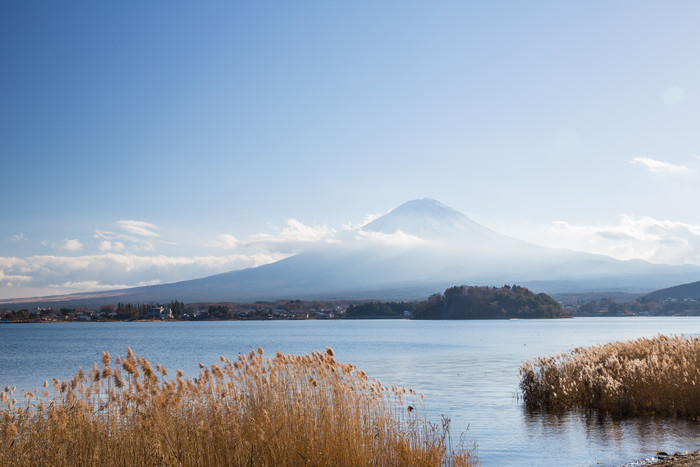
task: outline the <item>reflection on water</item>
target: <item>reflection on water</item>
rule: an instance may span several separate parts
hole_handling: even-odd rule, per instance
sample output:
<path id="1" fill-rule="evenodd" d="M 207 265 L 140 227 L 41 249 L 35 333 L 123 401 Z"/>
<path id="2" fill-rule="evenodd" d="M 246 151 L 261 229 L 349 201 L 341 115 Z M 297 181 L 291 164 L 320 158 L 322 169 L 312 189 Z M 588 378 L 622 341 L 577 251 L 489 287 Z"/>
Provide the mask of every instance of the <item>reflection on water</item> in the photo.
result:
<path id="1" fill-rule="evenodd" d="M 232 357 L 262 346 L 269 355 L 278 350 L 284 353 L 302 354 L 332 346 L 339 361 L 353 363 L 386 385 L 409 386 L 425 394 L 425 407 L 436 422 L 443 413 L 451 418 L 453 435 L 465 432 L 467 444 L 475 439 L 483 465 L 619 465 L 648 457 L 660 450 L 668 452 L 700 449 L 700 423 L 657 418 L 617 419 L 604 414 L 571 412 L 558 414 L 527 411 L 517 396 L 519 365 L 528 359 L 567 351 L 574 347 L 653 336 L 659 333 L 700 335 L 700 318 L 578 318 L 563 320 L 474 321 L 342 321 L 147 323 L 69 323 L 0 325 L 0 386 L 13 385 L 29 390 L 53 377 L 69 379 L 80 366 L 89 369 L 105 349 L 113 355 L 124 355 L 128 345 L 137 353 L 172 370 L 178 368 L 195 378 L 199 370 L 196 363 L 215 364 L 221 354 Z"/>
<path id="2" fill-rule="evenodd" d="M 573 457 L 580 457 L 583 463 L 587 452 L 594 450 L 602 450 L 607 457 L 595 460 L 602 465 L 618 465 L 651 456 L 660 449 L 669 452 L 684 451 L 700 447 L 698 432 L 700 425 L 696 422 L 660 417 L 647 417 L 619 418 L 596 411 L 566 411 L 559 413 L 535 410 L 523 407 L 523 421 L 528 438 L 540 442 L 547 440 L 558 443 L 567 440 L 572 443 L 565 451 L 569 461 L 573 461 Z"/>

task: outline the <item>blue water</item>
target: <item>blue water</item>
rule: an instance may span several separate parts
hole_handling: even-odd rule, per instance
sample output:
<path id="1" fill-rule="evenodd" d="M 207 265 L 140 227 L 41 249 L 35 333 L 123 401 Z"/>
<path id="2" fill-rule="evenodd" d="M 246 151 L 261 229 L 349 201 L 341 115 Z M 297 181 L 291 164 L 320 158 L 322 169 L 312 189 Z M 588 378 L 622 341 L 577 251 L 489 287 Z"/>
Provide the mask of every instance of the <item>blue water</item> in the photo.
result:
<path id="1" fill-rule="evenodd" d="M 332 346 L 338 360 L 355 364 L 386 385 L 409 386 L 425 394 L 424 407 L 436 421 L 443 413 L 452 419 L 452 434 L 463 433 L 468 445 L 476 440 L 483 465 L 618 465 L 649 457 L 661 450 L 668 452 L 700 449 L 700 423 L 663 419 L 635 419 L 619 420 L 573 413 L 550 415 L 528 413 L 517 398 L 518 366 L 527 359 L 566 351 L 574 347 L 665 334 L 700 335 L 700 318 L 675 318 L 580 318 L 565 320 L 462 321 L 418 321 L 396 320 L 327 321 L 181 322 L 0 324 L 0 387 L 16 385 L 20 389 L 31 389 L 52 378 L 68 379 L 82 366 L 87 369 L 100 360 L 102 350 L 108 350 L 113 356 L 126 354 L 127 345 L 137 354 L 159 363 L 170 370 L 180 369 L 190 376 L 198 375 L 198 361 L 206 364 L 217 363 L 220 355 L 232 357 L 262 346 L 269 355 L 278 350 L 284 353 L 302 354 Z"/>

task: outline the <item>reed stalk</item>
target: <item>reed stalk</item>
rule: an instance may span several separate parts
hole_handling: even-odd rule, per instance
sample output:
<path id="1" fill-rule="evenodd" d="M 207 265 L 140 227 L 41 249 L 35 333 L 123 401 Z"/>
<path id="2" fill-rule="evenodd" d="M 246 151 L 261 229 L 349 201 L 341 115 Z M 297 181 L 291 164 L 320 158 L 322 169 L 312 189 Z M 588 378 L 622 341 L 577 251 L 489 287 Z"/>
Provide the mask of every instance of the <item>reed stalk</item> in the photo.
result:
<path id="1" fill-rule="evenodd" d="M 659 335 L 653 338 L 641 338 L 625 342 L 617 342 L 585 348 L 579 348 L 551 357 L 539 357 L 532 361 L 525 362 L 520 368 L 520 390 L 525 403 L 530 407 L 556 410 L 576 408 L 600 410 L 623 416 L 638 415 L 660 415 L 691 419 L 700 419 L 700 337 L 669 336 Z"/>
<path id="2" fill-rule="evenodd" d="M 427 466 L 450 465 L 476 465 L 478 460 L 473 449 L 450 445 L 449 418 L 441 424 L 431 424 L 421 409 L 423 399 L 411 389 L 384 386 L 352 365 L 338 362 L 331 349 L 300 356 L 278 354 L 267 359 L 261 348 L 232 361 L 222 356 L 220 364 L 202 365 L 198 378 L 190 379 L 178 370 L 175 378 L 168 378 L 164 368 L 136 355 L 129 349 L 125 358 L 117 357 L 113 368 L 109 353 L 103 353 L 102 369 L 96 365 L 87 375 L 82 369 L 69 381 L 55 381 L 52 395 L 47 390 L 24 393 L 25 403 L 17 403 L 11 387 L 0 393 L 0 465 L 166 465 L 181 466 L 224 465 L 408 465 Z"/>

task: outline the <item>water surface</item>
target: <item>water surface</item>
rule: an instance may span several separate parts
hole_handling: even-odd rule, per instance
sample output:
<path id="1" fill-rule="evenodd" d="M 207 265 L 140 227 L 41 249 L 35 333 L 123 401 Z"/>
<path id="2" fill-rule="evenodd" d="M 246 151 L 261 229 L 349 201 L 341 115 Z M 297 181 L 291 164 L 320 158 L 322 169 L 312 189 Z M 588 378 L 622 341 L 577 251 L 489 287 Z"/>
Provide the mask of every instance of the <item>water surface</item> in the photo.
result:
<path id="1" fill-rule="evenodd" d="M 518 366 L 527 359 L 566 351 L 574 347 L 665 334 L 700 335 L 700 318 L 675 318 L 580 318 L 561 320 L 410 321 L 404 320 L 173 322 L 9 324 L 0 325 L 0 386 L 16 385 L 20 388 L 31 389 L 54 377 L 67 380 L 81 366 L 87 369 L 101 359 L 101 351 L 108 350 L 113 356 L 126 354 L 127 345 L 136 353 L 161 364 L 170 370 L 180 369 L 190 376 L 197 376 L 199 362 L 206 364 L 217 363 L 220 355 L 232 357 L 261 346 L 270 354 L 276 352 L 300 354 L 332 347 L 338 360 L 353 363 L 386 385 L 409 386 L 425 394 L 425 406 L 434 420 L 445 414 L 452 419 L 453 434 L 463 432 L 468 441 L 476 440 L 483 465 L 617 465 L 652 456 L 658 450 L 672 452 L 700 448 L 700 424 L 666 419 L 637 419 L 615 420 L 608 417 L 570 413 L 559 415 L 529 413 L 517 398 Z"/>

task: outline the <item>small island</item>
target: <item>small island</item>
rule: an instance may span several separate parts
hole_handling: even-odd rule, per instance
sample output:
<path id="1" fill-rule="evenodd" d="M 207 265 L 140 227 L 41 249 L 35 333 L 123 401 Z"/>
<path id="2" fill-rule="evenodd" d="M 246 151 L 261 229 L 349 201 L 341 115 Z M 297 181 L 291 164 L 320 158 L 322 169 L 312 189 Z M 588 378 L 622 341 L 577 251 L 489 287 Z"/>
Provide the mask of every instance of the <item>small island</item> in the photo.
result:
<path id="1" fill-rule="evenodd" d="M 524 287 L 518 286 L 488 287 L 466 286 L 449 287 L 443 294 L 434 294 L 424 301 L 417 304 L 413 312 L 413 319 L 446 319 L 450 320 L 465 319 L 519 319 L 542 318 L 566 318 L 571 317 L 571 313 L 563 308 L 561 304 L 545 293 L 536 294 Z"/>

